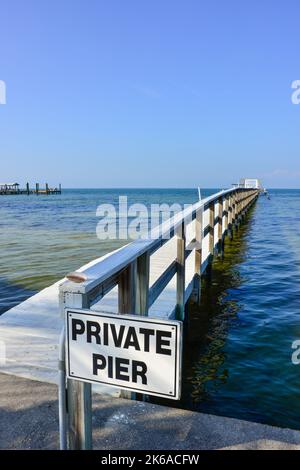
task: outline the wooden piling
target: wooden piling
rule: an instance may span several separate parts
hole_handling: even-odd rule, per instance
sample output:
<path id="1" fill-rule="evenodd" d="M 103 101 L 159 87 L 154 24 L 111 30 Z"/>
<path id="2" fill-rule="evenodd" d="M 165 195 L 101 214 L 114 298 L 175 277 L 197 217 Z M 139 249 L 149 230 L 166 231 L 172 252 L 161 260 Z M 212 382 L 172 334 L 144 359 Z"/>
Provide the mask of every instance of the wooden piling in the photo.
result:
<path id="1" fill-rule="evenodd" d="M 233 225 L 233 197 L 231 194 L 229 197 L 228 215 L 228 236 L 231 241 L 233 237 L 232 223 Z"/>
<path id="2" fill-rule="evenodd" d="M 237 230 L 239 229 L 240 221 L 240 193 L 236 193 L 235 198 L 235 229 Z"/>
<path id="3" fill-rule="evenodd" d="M 229 218 L 229 196 L 226 196 L 225 199 L 225 204 L 224 211 L 225 209 L 224 220 L 224 234 L 225 236 L 228 232 Z M 223 237 L 224 239 L 224 236 Z"/>
<path id="4" fill-rule="evenodd" d="M 176 318 L 183 321 L 185 314 L 185 251 L 186 245 L 185 230 L 185 226 L 184 221 L 179 227 L 176 232 L 177 240 L 177 270 L 176 301 Z"/>
<path id="5" fill-rule="evenodd" d="M 118 296 L 119 314 L 133 314 L 135 311 L 135 299 L 136 277 L 136 261 L 128 265 L 126 269 L 125 269 L 120 273 L 118 285 Z"/>
<path id="6" fill-rule="evenodd" d="M 135 299 L 136 306 L 135 313 L 139 315 L 148 316 L 149 298 L 149 286 L 150 264 L 150 257 L 148 251 L 146 253 L 137 258 L 137 266 L 136 289 L 136 301 Z"/>
<path id="7" fill-rule="evenodd" d="M 199 304 L 201 295 L 201 277 L 202 255 L 203 225 L 203 212 L 202 208 L 197 211 L 196 215 L 195 224 L 195 242 L 196 246 L 195 251 L 195 264 L 194 285 L 194 301 Z"/>
<path id="8" fill-rule="evenodd" d="M 67 306 L 89 308 L 118 285 L 118 309 L 116 313 L 123 314 L 130 314 L 147 315 L 150 308 L 176 276 L 176 285 L 172 284 L 176 290 L 176 304 L 171 302 L 174 309 L 170 313 L 170 317 L 183 321 L 185 317 L 185 305 L 196 287 L 200 296 L 201 276 L 211 270 L 216 238 L 218 243 L 224 240 L 227 232 L 228 236 L 233 226 L 240 223 L 241 210 L 245 213 L 258 197 L 259 191 L 238 188 L 224 191 L 208 197 L 206 201 L 200 201 L 187 210 L 182 218 L 175 218 L 170 230 L 168 225 L 168 234 L 177 239 L 168 246 L 173 247 L 172 258 L 169 265 L 158 272 L 158 276 L 150 287 L 149 282 L 149 273 L 151 256 L 162 248 L 166 243 L 166 229 L 147 241 L 132 243 L 113 253 L 97 264 L 93 266 L 91 273 L 88 267 L 84 273 L 86 281 L 80 284 L 68 281 L 60 286 L 61 298 L 66 299 L 63 306 Z M 71 380 L 67 380 L 69 412 L 69 447 L 73 449 L 91 448 L 92 443 L 91 396 L 91 390 L 90 385 Z M 195 221 L 195 229 L 191 224 L 189 228 L 195 230 L 191 244 L 195 257 L 192 280 L 186 285 L 186 259 L 190 253 L 186 246 L 185 220 Z M 122 397 L 136 398 L 137 394 L 131 392 L 122 391 Z M 203 240 L 208 243 L 209 253 L 203 254 Z M 203 228 L 203 222 L 207 220 L 208 214 L 208 225 Z"/>
<path id="9" fill-rule="evenodd" d="M 222 256 L 222 249 L 223 229 L 223 199 L 224 198 L 220 197 L 217 202 L 217 238 L 216 253 L 218 256 Z"/>
<path id="10" fill-rule="evenodd" d="M 210 257 L 212 258 L 214 254 L 214 243 L 215 223 L 215 203 L 213 200 L 211 203 L 210 201 L 208 212 L 209 210 L 209 222 L 208 227 L 209 245 L 209 249 Z"/>
<path id="11" fill-rule="evenodd" d="M 69 426 L 69 448 L 72 450 L 88 450 L 92 449 L 92 399 L 91 384 L 68 378 L 67 383 L 68 418 Z M 87 295 L 73 294 L 69 294 L 65 299 L 64 307 L 85 308 L 89 308 L 89 301 Z"/>
<path id="12" fill-rule="evenodd" d="M 127 266 L 126 269 L 122 270 L 119 276 L 118 285 L 118 310 L 120 314 L 134 314 L 136 307 L 136 294 L 135 294 L 137 282 L 137 261 L 134 261 Z M 120 394 L 122 398 L 131 399 L 136 399 L 136 394 L 132 392 L 125 390 L 121 390 Z"/>

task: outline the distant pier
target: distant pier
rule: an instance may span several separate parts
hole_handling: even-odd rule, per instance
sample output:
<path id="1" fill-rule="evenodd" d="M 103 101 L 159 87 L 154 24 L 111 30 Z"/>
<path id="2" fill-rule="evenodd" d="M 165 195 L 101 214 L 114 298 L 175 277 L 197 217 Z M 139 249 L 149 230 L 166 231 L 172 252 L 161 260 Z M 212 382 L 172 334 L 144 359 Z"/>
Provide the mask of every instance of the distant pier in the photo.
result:
<path id="1" fill-rule="evenodd" d="M 34 188 L 31 188 L 29 183 L 27 182 L 25 188 L 20 188 L 19 183 L 0 183 L 0 195 L 33 195 L 31 194 L 40 195 L 44 195 L 61 194 L 62 190 L 61 189 L 61 184 L 58 185 L 58 187 L 49 187 L 48 183 L 45 183 L 45 188 L 40 188 L 39 183 L 36 183 Z"/>

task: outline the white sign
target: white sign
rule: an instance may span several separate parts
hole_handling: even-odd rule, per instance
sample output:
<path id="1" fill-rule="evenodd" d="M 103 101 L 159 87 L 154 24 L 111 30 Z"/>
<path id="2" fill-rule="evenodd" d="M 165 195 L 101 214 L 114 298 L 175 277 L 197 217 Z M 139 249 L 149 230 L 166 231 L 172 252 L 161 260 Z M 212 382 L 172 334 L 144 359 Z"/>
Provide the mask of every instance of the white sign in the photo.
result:
<path id="1" fill-rule="evenodd" d="M 180 321 L 163 320 L 131 315 L 118 315 L 94 312 L 89 310 L 66 308 L 67 370 L 68 377 L 87 382 L 104 384 L 136 392 L 178 400 L 180 396 L 181 352 L 182 325 Z"/>

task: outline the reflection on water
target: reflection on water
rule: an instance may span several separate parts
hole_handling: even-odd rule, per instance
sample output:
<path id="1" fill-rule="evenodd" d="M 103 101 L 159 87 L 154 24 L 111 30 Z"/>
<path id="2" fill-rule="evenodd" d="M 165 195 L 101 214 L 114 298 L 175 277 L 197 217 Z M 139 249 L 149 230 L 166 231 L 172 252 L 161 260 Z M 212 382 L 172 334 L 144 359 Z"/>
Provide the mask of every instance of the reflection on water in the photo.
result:
<path id="1" fill-rule="evenodd" d="M 226 354 L 224 348 L 228 334 L 228 329 L 238 322 L 238 313 L 242 306 L 241 300 L 237 299 L 234 291 L 242 286 L 244 280 L 238 268 L 239 264 L 243 261 L 247 248 L 245 236 L 251 222 L 251 212 L 247 218 L 246 222 L 235 236 L 233 241 L 226 240 L 224 257 L 214 259 L 212 268 L 202 280 L 200 305 L 190 302 L 188 308 L 188 316 L 184 363 L 184 382 L 182 402 L 184 407 L 197 408 L 197 404 L 209 400 L 212 395 L 218 392 L 219 388 L 228 380 L 228 369 L 226 365 Z"/>
<path id="2" fill-rule="evenodd" d="M 4 279 L 0 278 L 0 315 L 6 311 L 8 304 L 11 308 L 16 305 L 17 305 L 29 297 L 33 295 L 37 291 L 26 289 L 17 285 L 11 284 Z"/>
<path id="3" fill-rule="evenodd" d="M 208 413 L 233 417 L 285 427 L 300 429 L 300 367 L 291 364 L 292 341 L 300 338 L 300 267 L 299 258 L 300 236 L 300 190 L 272 190 L 271 200 L 261 197 L 250 214 L 248 220 L 232 243 L 227 241 L 224 259 L 214 261 L 210 284 L 207 279 L 203 281 L 202 298 L 200 308 L 192 304 L 185 350 L 183 394 L 180 406 Z"/>

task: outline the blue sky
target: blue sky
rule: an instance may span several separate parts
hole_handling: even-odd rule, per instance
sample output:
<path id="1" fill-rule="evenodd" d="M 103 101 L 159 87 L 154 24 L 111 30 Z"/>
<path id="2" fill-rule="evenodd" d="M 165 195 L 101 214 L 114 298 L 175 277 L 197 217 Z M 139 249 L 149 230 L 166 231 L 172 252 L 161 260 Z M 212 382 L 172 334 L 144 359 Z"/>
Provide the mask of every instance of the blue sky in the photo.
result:
<path id="1" fill-rule="evenodd" d="M 267 187 L 300 187 L 300 107 L 291 103 L 291 82 L 300 78 L 299 55 L 300 0 L 205 1 L 61 0 L 5 0 L 1 2 L 0 22 L 0 79 L 5 81 L 7 89 L 7 105 L 0 105 L 0 180 L 39 181 L 55 185 L 60 182 L 66 187 L 194 187 L 225 187 L 244 176 L 261 177 Z"/>

